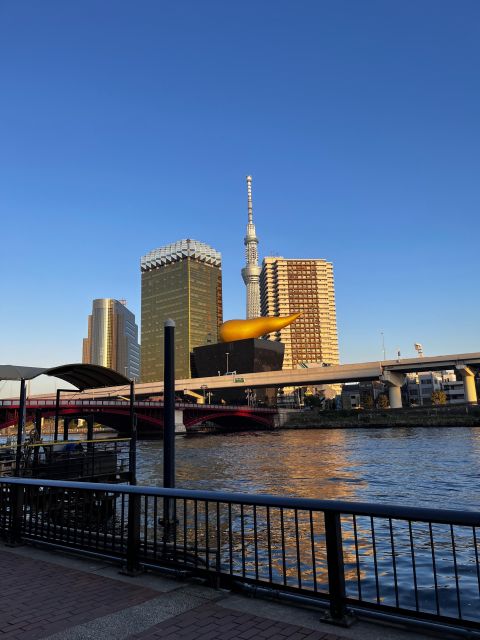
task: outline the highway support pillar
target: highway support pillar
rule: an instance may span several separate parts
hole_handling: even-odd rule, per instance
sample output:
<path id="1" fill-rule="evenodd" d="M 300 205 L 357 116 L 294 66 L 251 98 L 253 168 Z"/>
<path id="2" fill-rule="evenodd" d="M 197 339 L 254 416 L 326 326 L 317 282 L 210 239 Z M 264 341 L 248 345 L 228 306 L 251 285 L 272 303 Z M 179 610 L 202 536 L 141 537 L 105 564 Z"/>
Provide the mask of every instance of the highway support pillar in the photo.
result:
<path id="1" fill-rule="evenodd" d="M 388 370 L 385 370 L 379 379 L 387 385 L 389 398 L 390 408 L 396 409 L 397 408 L 402 408 L 402 403 L 401 388 L 405 381 L 405 375 L 392 372 Z"/>
<path id="2" fill-rule="evenodd" d="M 475 373 L 467 366 L 463 364 L 458 364 L 456 368 L 463 380 L 464 386 L 465 397 L 465 401 L 470 404 L 477 404 L 478 400 L 476 388 L 475 383 Z"/>

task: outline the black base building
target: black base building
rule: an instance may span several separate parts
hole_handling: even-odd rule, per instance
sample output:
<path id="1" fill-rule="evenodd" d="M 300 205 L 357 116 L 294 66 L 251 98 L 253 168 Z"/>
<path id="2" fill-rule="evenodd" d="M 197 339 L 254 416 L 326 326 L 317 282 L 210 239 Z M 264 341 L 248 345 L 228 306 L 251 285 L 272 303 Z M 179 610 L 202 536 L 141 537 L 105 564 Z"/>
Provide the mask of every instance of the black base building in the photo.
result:
<path id="1" fill-rule="evenodd" d="M 191 359 L 192 377 L 207 377 L 219 375 L 234 374 L 241 377 L 241 373 L 253 373 L 265 371 L 276 371 L 282 369 L 284 353 L 284 344 L 274 341 L 251 338 L 231 342 L 210 344 L 194 348 Z M 229 403 L 245 404 L 246 400 L 245 389 L 240 387 L 238 391 L 233 390 L 219 392 L 219 396 Z M 275 390 L 269 389 L 256 389 L 257 402 L 271 403 L 275 396 Z"/>

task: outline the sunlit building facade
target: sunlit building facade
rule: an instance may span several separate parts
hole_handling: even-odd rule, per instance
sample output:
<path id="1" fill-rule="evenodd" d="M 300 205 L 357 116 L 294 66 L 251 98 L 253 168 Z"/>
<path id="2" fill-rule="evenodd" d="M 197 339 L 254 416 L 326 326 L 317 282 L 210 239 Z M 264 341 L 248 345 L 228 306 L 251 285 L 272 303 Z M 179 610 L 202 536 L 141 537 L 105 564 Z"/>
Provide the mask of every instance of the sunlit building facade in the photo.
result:
<path id="1" fill-rule="evenodd" d="M 283 369 L 293 369 L 304 363 L 338 364 L 339 359 L 333 269 L 332 263 L 322 259 L 287 259 L 280 257 L 266 257 L 263 261 L 260 282 L 262 316 L 285 316 L 302 311 L 302 316 L 293 323 L 280 331 L 268 336 L 268 339 L 280 341 L 285 344 L 285 352 Z"/>
<path id="2" fill-rule="evenodd" d="M 142 257 L 141 262 L 142 283 L 141 322 L 141 354 L 142 358 L 141 377 L 142 382 L 163 380 L 164 370 L 164 322 L 168 317 L 176 322 L 175 343 L 175 375 L 177 379 L 191 377 L 190 355 L 194 347 L 217 342 L 219 326 L 222 322 L 222 287 L 221 254 L 207 244 L 189 239 L 185 239 L 155 250 Z"/>
<path id="3" fill-rule="evenodd" d="M 132 379 L 138 380 L 140 375 L 140 348 L 138 342 L 138 327 L 135 321 L 135 316 L 126 306 L 126 301 L 109 298 L 93 299 L 92 313 L 88 318 L 88 337 L 83 340 L 83 349 L 82 362 L 88 364 L 96 364 L 110 368 Z"/>

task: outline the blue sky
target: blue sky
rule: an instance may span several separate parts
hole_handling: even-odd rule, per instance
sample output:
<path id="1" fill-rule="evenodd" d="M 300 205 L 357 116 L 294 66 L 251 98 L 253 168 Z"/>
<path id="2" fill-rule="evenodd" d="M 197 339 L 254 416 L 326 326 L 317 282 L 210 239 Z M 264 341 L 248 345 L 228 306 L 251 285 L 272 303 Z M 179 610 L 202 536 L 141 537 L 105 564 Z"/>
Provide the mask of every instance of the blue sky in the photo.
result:
<path id="1" fill-rule="evenodd" d="M 187 236 L 208 242 L 223 253 L 225 319 L 244 316 L 244 290 L 241 274 L 246 216 L 245 174 L 253 174 L 254 213 L 261 256 L 274 253 L 288 257 L 322 257 L 334 262 L 341 361 L 375 360 L 382 356 L 380 331 L 384 330 L 387 354 L 412 355 L 415 340 L 423 343 L 426 354 L 479 351 L 478 255 L 480 194 L 480 4 L 475 1 L 276 0 L 252 1 L 85 0 L 81 2 L 2 0 L 0 4 L 0 187 L 2 312 L 0 318 L 0 362 L 46 366 L 79 359 L 93 297 L 124 297 L 140 320 L 140 256 L 154 248 Z"/>

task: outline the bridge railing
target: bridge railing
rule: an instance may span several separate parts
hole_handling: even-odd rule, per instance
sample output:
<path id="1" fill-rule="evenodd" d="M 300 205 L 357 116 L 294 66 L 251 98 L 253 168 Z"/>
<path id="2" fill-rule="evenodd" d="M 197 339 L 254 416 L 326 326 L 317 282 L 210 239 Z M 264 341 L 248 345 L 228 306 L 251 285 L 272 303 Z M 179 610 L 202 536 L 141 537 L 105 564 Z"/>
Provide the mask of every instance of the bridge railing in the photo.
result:
<path id="1" fill-rule="evenodd" d="M 58 406 L 61 408 L 77 406 L 86 407 L 98 407 L 109 406 L 122 407 L 129 409 L 130 405 L 129 401 L 104 399 L 100 400 L 70 399 L 60 400 Z M 178 402 L 175 406 L 178 409 L 201 409 L 242 410 L 271 413 L 275 408 L 255 407 L 251 407 L 246 405 L 200 404 Z M 56 399 L 47 399 L 45 400 L 27 400 L 27 408 L 52 408 L 56 406 Z M 163 408 L 163 402 L 157 401 L 135 401 L 135 408 Z M 16 409 L 19 405 L 19 400 L 0 400 L 0 407 Z"/>
<path id="2" fill-rule="evenodd" d="M 297 597 L 328 607 L 330 617 L 340 622 L 344 621 L 350 608 L 359 612 L 371 612 L 470 629 L 480 629 L 480 572 L 478 543 L 480 514 L 472 512 L 413 508 L 371 504 L 133 486 L 20 479 L 0 479 L 0 534 L 10 541 L 34 542 L 76 551 L 123 563 L 131 573 L 143 566 L 209 578 L 219 585 L 230 586 L 234 583 L 254 590 Z"/>

